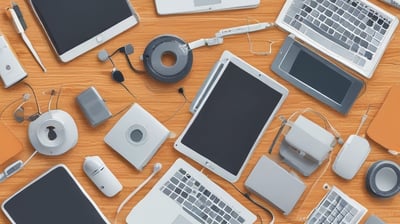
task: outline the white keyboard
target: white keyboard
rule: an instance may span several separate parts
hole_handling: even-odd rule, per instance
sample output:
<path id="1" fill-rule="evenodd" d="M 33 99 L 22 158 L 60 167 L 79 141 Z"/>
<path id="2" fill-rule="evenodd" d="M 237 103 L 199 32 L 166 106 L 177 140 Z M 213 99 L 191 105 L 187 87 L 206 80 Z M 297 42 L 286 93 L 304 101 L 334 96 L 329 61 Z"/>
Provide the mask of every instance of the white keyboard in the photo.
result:
<path id="1" fill-rule="evenodd" d="M 331 189 L 312 212 L 308 218 L 305 224 L 357 224 L 365 214 L 367 211 L 367 209 L 356 201 L 334 186 Z"/>
<path id="2" fill-rule="evenodd" d="M 277 21 L 278 26 L 284 24 L 284 28 L 289 27 L 289 31 L 300 37 L 304 36 L 306 42 L 318 49 L 320 48 L 314 44 L 320 45 L 328 51 L 333 53 L 339 56 L 339 58 L 333 57 L 342 62 L 369 78 L 379 61 L 398 23 L 398 19 L 392 15 L 380 9 L 376 6 L 366 1 L 358 0 L 289 0 L 286 4 Z"/>

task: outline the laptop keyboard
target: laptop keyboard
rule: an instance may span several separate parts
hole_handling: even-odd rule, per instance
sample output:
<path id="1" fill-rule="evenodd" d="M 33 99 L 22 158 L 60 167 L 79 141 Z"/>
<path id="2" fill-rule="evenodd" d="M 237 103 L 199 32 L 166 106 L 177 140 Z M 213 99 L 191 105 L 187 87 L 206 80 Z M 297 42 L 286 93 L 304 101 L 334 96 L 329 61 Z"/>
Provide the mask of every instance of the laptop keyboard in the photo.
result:
<path id="1" fill-rule="evenodd" d="M 366 213 L 367 209 L 351 198 L 334 186 L 326 195 L 319 204 L 313 211 L 309 217 L 306 223 L 309 224 L 355 224 L 359 222 L 365 213 Z"/>
<path id="2" fill-rule="evenodd" d="M 325 46 L 331 46 L 329 49 L 362 67 L 373 58 L 377 50 L 381 45 L 383 40 L 392 21 L 389 17 L 381 14 L 376 10 L 359 0 L 304 0 L 302 1 L 293 1 L 287 14 L 284 19 L 286 23 L 311 39 Z"/>
<path id="3" fill-rule="evenodd" d="M 159 189 L 165 194 L 178 203 L 183 209 L 185 211 L 201 223 L 216 224 L 238 224 L 245 223 L 245 219 L 239 215 L 239 212 L 234 210 L 233 208 L 199 182 L 183 169 L 180 169 Z"/>

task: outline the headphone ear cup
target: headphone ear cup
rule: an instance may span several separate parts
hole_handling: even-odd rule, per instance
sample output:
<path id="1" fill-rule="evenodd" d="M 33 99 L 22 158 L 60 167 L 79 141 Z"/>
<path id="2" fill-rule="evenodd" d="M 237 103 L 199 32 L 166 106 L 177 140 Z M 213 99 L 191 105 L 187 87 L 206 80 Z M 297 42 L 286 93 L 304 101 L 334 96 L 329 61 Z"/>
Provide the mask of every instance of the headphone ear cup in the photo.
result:
<path id="1" fill-rule="evenodd" d="M 25 120 L 24 115 L 24 107 L 22 106 L 18 108 L 17 108 L 14 113 L 14 117 L 15 119 L 18 123 L 22 123 Z"/>
<path id="2" fill-rule="evenodd" d="M 107 51 L 107 50 L 104 49 L 100 51 L 97 56 L 98 56 L 98 59 L 103 62 L 107 61 L 109 59 L 109 55 Z"/>
<path id="3" fill-rule="evenodd" d="M 122 72 L 117 69 L 113 69 L 112 74 L 112 79 L 117 82 L 120 83 L 124 82 L 124 77 L 122 73 Z"/>
<path id="4" fill-rule="evenodd" d="M 134 53 L 134 49 L 132 45 L 133 44 L 128 44 L 124 46 L 124 53 L 127 55 L 133 54 Z"/>

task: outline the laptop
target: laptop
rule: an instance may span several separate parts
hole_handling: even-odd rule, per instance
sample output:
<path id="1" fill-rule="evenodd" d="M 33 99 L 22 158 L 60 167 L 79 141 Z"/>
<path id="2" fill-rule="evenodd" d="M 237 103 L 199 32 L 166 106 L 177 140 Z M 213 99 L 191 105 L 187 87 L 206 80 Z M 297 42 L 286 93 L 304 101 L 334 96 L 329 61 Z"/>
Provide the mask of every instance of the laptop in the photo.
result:
<path id="1" fill-rule="evenodd" d="M 209 179 L 208 177 L 183 160 L 178 158 L 165 174 L 161 178 L 147 195 L 131 210 L 126 219 L 127 224 L 194 224 L 213 223 L 217 224 L 221 223 L 238 224 L 250 224 L 255 222 L 256 216 L 220 187 Z"/>
<path id="2" fill-rule="evenodd" d="M 307 44 L 328 56 L 343 64 L 366 78 L 372 77 L 395 31 L 398 24 L 398 18 L 366 0 L 287 0 L 276 20 L 277 25 L 288 32 L 293 34 Z"/>
<path id="3" fill-rule="evenodd" d="M 193 101 L 191 110 L 194 111 L 194 115 L 175 142 L 174 148 L 223 178 L 231 182 L 237 181 L 267 128 L 284 102 L 289 92 L 284 86 L 235 55 L 225 50 L 214 67 Z"/>
<path id="4" fill-rule="evenodd" d="M 247 8 L 255 8 L 260 4 L 260 0 L 155 0 L 156 9 L 158 14 L 161 15 L 175 14 L 194 13 L 215 11 L 228 10 L 240 9 Z"/>

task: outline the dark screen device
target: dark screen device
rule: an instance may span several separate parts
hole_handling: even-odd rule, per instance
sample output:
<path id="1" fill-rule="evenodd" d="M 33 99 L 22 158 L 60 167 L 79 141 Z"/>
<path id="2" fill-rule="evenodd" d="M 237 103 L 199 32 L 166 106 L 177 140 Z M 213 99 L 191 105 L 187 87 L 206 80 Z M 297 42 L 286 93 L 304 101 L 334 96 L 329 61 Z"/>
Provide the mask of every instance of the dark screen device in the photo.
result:
<path id="1" fill-rule="evenodd" d="M 286 39 L 272 65 L 272 70 L 287 81 L 308 94 L 339 112 L 343 114 L 347 114 L 351 108 L 364 86 L 364 84 L 362 80 L 348 73 L 336 65 L 317 54 L 295 40 L 293 36 L 289 35 Z"/>
<path id="2" fill-rule="evenodd" d="M 56 224 L 88 223 L 105 224 L 110 223 L 80 185 L 65 165 L 61 164 L 55 166 L 40 176 L 9 198 L 3 202 L 2 207 L 3 212 L 12 223 L 25 224 L 39 223 L 42 224 Z"/>
<path id="3" fill-rule="evenodd" d="M 206 90 L 199 106 L 190 122 L 175 143 L 174 147 L 178 150 L 227 180 L 233 182 L 237 180 L 264 132 L 285 100 L 289 91 L 283 86 L 271 78 L 228 51 L 225 51 L 216 66 L 212 77 L 205 81 L 205 86 L 200 90 Z"/>
<path id="4" fill-rule="evenodd" d="M 128 0 L 56 0 L 30 0 L 31 5 L 36 15 L 44 29 L 57 54 L 63 62 L 67 62 L 117 35 L 138 23 L 139 19 L 136 13 Z"/>

